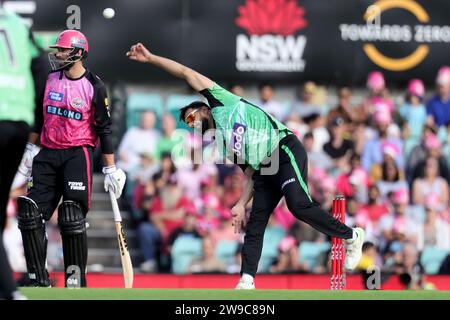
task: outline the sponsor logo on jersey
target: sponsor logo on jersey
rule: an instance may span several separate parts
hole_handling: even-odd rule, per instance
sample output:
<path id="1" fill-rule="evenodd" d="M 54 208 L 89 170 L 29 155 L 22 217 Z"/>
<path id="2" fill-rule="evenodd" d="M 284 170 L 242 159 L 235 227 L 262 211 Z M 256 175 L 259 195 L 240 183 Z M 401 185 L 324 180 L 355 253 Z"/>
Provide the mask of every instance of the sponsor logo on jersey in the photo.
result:
<path id="1" fill-rule="evenodd" d="M 51 91 L 50 90 L 48 97 L 51 100 L 61 102 L 63 101 L 63 98 L 64 94 L 59 92 Z"/>
<path id="2" fill-rule="evenodd" d="M 233 126 L 231 144 L 232 151 L 238 156 L 242 156 L 242 152 L 244 136 L 244 135 L 247 128 L 245 125 L 236 122 Z"/>
<path id="3" fill-rule="evenodd" d="M 105 105 L 107 110 L 108 117 L 111 117 L 110 113 L 110 109 L 109 104 L 107 96 L 104 100 Z"/>
<path id="4" fill-rule="evenodd" d="M 70 181 L 69 180 L 68 185 L 70 189 L 70 190 L 74 190 L 83 191 L 87 188 L 86 187 L 83 182 L 74 182 Z"/>
<path id="5" fill-rule="evenodd" d="M 83 100 L 81 98 L 77 97 L 78 98 L 74 98 L 71 102 L 71 106 L 78 109 L 83 108 L 85 104 Z"/>
<path id="6" fill-rule="evenodd" d="M 80 121 L 82 120 L 82 114 L 79 112 L 69 110 L 64 108 L 48 105 L 46 108 L 47 113 L 50 114 L 64 117 Z"/>

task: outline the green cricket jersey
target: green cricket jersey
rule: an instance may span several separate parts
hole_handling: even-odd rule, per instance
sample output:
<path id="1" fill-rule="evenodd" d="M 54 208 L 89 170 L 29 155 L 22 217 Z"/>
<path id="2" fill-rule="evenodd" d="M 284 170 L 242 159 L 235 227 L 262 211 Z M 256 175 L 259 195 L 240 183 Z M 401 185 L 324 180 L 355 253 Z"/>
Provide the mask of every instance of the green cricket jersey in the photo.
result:
<path id="1" fill-rule="evenodd" d="M 206 97 L 211 108 L 211 112 L 216 125 L 216 142 L 221 155 L 233 160 L 236 164 L 249 165 L 256 170 L 260 169 L 261 162 L 271 155 L 273 151 L 277 148 L 279 141 L 287 135 L 292 133 L 288 128 L 260 108 L 240 97 L 235 95 L 216 84 L 211 88 L 202 90 L 200 93 Z"/>
<path id="2" fill-rule="evenodd" d="M 24 121 L 31 125 L 34 119 L 35 96 L 33 79 L 31 71 L 31 60 L 39 54 L 38 50 L 35 46 L 30 38 L 30 31 L 16 14 L 0 9 L 0 120 Z"/>

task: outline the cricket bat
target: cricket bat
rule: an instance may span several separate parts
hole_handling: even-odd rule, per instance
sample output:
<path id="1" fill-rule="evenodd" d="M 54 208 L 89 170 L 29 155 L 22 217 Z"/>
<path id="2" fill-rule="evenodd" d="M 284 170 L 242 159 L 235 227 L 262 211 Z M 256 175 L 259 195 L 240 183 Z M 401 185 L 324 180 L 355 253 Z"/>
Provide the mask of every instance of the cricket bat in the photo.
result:
<path id="1" fill-rule="evenodd" d="M 125 288 L 132 288 L 133 284 L 133 268 L 130 256 L 123 229 L 122 223 L 122 219 L 116 198 L 112 190 L 109 190 L 110 197 L 113 211 L 114 215 L 115 226 L 118 239 L 122 267 L 124 278 Z"/>

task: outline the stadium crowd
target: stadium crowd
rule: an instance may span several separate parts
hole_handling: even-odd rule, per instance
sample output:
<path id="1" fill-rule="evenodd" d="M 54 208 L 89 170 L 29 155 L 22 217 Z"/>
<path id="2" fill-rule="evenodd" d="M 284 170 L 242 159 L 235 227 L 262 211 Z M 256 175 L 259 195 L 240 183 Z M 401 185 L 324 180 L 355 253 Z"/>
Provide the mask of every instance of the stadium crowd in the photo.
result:
<path id="1" fill-rule="evenodd" d="M 325 89 L 310 81 L 304 83 L 299 90 L 297 101 L 277 101 L 274 88 L 269 82 L 259 85 L 259 99 L 253 102 L 287 125 L 303 142 L 309 156 L 309 187 L 312 197 L 326 210 L 331 211 L 332 201 L 337 194 L 345 195 L 347 210 L 346 223 L 351 226 L 359 226 L 365 228 L 367 240 L 359 269 L 364 270 L 375 264 L 384 272 L 402 274 L 412 286 L 421 286 L 421 275 L 427 273 L 450 273 L 450 67 L 443 66 L 436 75 L 436 87 L 427 92 L 422 80 L 411 79 L 401 97 L 392 97 L 381 72 L 373 71 L 368 75 L 366 97 L 362 103 L 355 105 L 351 87 L 338 88 L 336 105 L 326 105 Z M 126 200 L 133 217 L 138 236 L 142 261 L 141 272 L 167 272 L 184 273 L 215 272 L 238 273 L 240 268 L 239 251 L 243 235 L 235 235 L 231 222 L 230 208 L 238 201 L 242 190 L 244 175 L 236 165 L 193 161 L 194 156 L 209 154 L 213 157 L 214 151 L 192 132 L 177 129 L 180 124 L 175 112 L 158 115 L 150 109 L 141 114 L 140 126 L 128 128 L 120 143 L 118 152 L 119 166 L 127 173 Z M 330 239 L 293 217 L 282 199 L 271 218 L 265 236 L 259 272 L 275 273 L 298 272 L 324 273 L 329 271 Z M 229 89 L 239 96 L 245 96 L 245 89 L 238 84 Z"/>

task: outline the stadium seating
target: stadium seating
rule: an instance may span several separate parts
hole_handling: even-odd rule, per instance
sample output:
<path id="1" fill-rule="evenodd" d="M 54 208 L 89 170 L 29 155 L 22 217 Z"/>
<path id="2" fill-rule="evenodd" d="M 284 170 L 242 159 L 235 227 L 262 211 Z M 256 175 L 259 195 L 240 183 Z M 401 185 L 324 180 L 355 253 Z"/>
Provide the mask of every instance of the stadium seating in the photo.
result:
<path id="1" fill-rule="evenodd" d="M 236 254 L 236 249 L 237 251 L 238 244 L 236 241 L 232 241 L 222 240 L 217 243 L 215 251 L 215 255 L 219 260 L 223 261 L 226 265 L 232 263 L 233 260 Z"/>
<path id="2" fill-rule="evenodd" d="M 299 262 L 304 263 L 308 266 L 308 271 L 313 272 L 314 268 L 320 263 L 320 259 L 321 255 L 327 252 L 330 248 L 330 242 L 315 243 L 317 242 L 302 241 L 299 246 Z"/>
<path id="3" fill-rule="evenodd" d="M 172 272 L 176 274 L 184 274 L 188 273 L 188 269 L 191 263 L 196 259 L 201 258 L 202 254 L 202 239 L 194 238 L 190 236 L 181 236 L 176 239 L 173 245 L 171 253 L 172 263 Z"/>
<path id="4" fill-rule="evenodd" d="M 420 260 L 426 274 L 437 274 L 441 265 L 443 261 L 450 252 L 450 250 L 445 248 L 431 247 L 426 247 L 423 251 Z"/>
<path id="5" fill-rule="evenodd" d="M 140 119 L 140 115 L 143 111 L 150 110 L 155 112 L 158 117 L 162 115 L 164 106 L 162 98 L 159 94 L 137 92 L 135 93 L 130 93 L 127 100 L 127 127 L 138 126 Z"/>
<path id="6" fill-rule="evenodd" d="M 263 273 L 268 272 L 271 266 L 276 259 L 278 255 L 278 246 L 281 241 L 285 235 L 285 231 L 282 227 L 278 226 L 271 226 L 266 229 L 264 236 L 263 247 L 261 257 L 258 268 L 258 272 Z"/>

